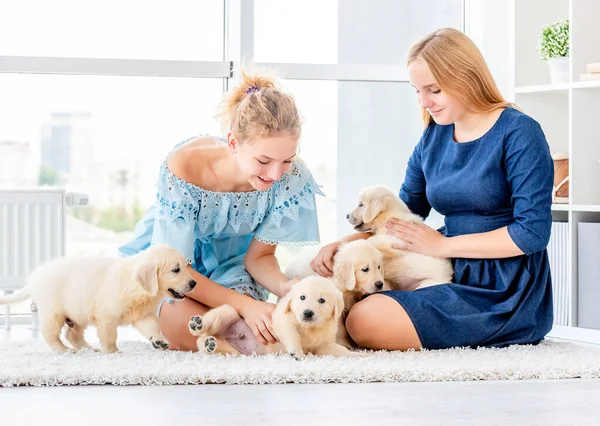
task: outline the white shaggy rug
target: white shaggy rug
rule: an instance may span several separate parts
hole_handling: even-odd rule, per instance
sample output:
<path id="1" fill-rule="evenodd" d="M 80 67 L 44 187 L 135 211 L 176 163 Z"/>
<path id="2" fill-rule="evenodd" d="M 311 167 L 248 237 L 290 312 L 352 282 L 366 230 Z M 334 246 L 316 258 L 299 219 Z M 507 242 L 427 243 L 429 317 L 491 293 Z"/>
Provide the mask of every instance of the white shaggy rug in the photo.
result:
<path id="1" fill-rule="evenodd" d="M 299 362 L 288 356 L 248 356 L 241 357 L 207 356 L 194 353 L 154 350 L 147 342 L 131 341 L 119 341 L 121 353 L 103 354 L 87 350 L 72 354 L 54 354 L 40 340 L 0 342 L 0 385 L 4 387 L 108 384 L 117 385 L 159 385 L 215 383 L 238 384 L 401 382 L 541 379 L 600 378 L 600 348 L 564 342 L 546 341 L 537 346 L 517 346 L 501 349 L 457 349 L 415 352 L 374 352 L 363 358 L 310 357 Z"/>

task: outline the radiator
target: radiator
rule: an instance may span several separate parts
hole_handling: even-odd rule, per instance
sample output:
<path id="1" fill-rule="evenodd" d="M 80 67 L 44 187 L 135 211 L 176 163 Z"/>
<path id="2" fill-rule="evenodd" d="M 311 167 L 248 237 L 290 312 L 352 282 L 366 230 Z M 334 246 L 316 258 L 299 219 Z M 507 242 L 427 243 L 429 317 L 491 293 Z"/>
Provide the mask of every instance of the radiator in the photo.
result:
<path id="1" fill-rule="evenodd" d="M 571 299 L 572 292 L 571 285 L 571 274 L 570 231 L 569 222 L 552 222 L 551 235 L 547 249 L 549 257 L 553 287 L 553 296 L 554 324 L 568 326 L 569 322 Z"/>
<path id="2" fill-rule="evenodd" d="M 54 258 L 65 256 L 65 228 L 67 196 L 64 190 L 40 190 L 0 190 L 0 291 L 10 293 L 23 287 L 27 276 L 35 267 Z M 10 307 L 6 307 L 6 328 L 10 328 Z M 35 313 L 32 317 L 34 330 L 37 326 Z"/>

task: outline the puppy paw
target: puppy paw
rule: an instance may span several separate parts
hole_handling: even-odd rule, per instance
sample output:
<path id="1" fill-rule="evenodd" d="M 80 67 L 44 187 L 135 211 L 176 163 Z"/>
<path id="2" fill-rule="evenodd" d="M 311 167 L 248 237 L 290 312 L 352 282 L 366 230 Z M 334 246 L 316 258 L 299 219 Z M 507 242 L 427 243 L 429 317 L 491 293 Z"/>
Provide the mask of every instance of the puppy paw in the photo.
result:
<path id="1" fill-rule="evenodd" d="M 201 316 L 192 316 L 188 324 L 189 330 L 192 335 L 197 336 L 201 334 L 202 326 L 203 321 Z"/>
<path id="2" fill-rule="evenodd" d="M 215 352 L 217 348 L 217 344 L 216 339 L 212 336 L 208 336 L 204 341 L 204 349 L 207 354 L 211 354 Z"/>
<path id="3" fill-rule="evenodd" d="M 157 349 L 165 350 L 169 349 L 169 343 L 164 340 L 156 339 L 152 339 L 150 340 L 154 348 Z"/>
<path id="4" fill-rule="evenodd" d="M 294 352 L 290 353 L 290 356 L 296 360 L 296 361 L 300 361 L 305 358 L 305 354 L 300 351 L 298 352 Z"/>

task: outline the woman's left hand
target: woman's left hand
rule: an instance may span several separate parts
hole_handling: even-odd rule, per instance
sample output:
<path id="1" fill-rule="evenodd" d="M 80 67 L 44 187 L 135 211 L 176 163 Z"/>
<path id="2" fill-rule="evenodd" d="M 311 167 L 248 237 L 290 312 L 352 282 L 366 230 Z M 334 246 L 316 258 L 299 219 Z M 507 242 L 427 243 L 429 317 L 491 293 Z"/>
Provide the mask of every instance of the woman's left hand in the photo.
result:
<path id="1" fill-rule="evenodd" d="M 444 258 L 449 257 L 446 252 L 446 248 L 447 238 L 436 230 L 424 224 L 418 224 L 402 221 L 396 219 L 392 219 L 386 223 L 386 234 L 397 238 L 404 241 L 400 243 L 393 243 L 392 248 L 410 251 L 430 256 Z"/>

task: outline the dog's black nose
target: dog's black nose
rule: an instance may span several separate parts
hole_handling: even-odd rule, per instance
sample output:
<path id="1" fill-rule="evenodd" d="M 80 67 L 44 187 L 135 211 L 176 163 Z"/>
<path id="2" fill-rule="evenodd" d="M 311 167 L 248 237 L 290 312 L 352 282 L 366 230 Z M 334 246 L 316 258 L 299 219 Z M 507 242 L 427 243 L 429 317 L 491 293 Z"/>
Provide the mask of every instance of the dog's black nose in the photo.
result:
<path id="1" fill-rule="evenodd" d="M 189 282 L 189 285 L 191 289 L 195 288 L 196 284 L 197 284 L 195 280 L 193 280 Z"/>
<path id="2" fill-rule="evenodd" d="M 346 219 L 349 219 L 350 215 L 351 214 L 347 214 L 346 217 Z"/>
<path id="3" fill-rule="evenodd" d="M 314 316 L 314 312 L 311 310 L 305 310 L 303 313 L 304 317 L 307 319 L 309 319 L 313 317 Z"/>
<path id="4" fill-rule="evenodd" d="M 381 281 L 377 281 L 375 284 L 376 288 L 380 290 L 381 289 L 383 288 L 384 283 Z"/>

